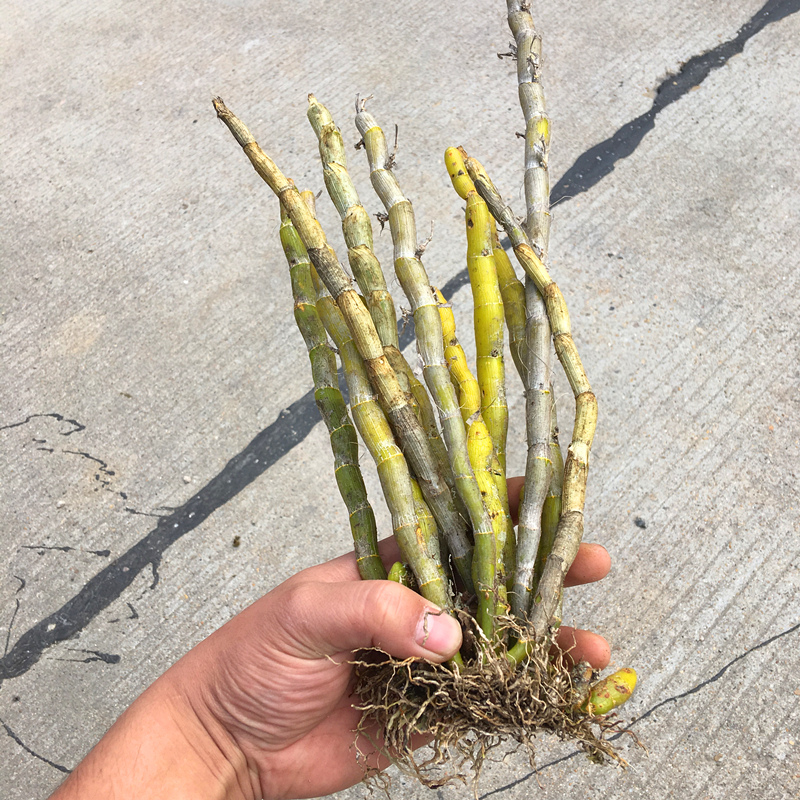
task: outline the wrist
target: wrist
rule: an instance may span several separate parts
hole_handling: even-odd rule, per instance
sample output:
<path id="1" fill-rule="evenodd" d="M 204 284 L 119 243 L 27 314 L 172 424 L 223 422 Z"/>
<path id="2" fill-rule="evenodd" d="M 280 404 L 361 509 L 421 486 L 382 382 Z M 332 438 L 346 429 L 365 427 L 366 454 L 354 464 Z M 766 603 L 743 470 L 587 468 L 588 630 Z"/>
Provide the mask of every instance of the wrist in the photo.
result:
<path id="1" fill-rule="evenodd" d="M 196 791 L 188 796 L 195 800 L 262 800 L 257 770 L 251 768 L 245 756 L 231 734 L 209 708 L 200 670 L 195 669 L 195 664 L 186 659 L 177 664 L 150 688 L 158 690 L 159 703 L 172 720 L 173 741 L 181 743 L 180 750 L 189 765 L 197 770 L 194 783 L 203 793 Z"/>
<path id="2" fill-rule="evenodd" d="M 205 708 L 201 698 L 196 697 L 191 684 L 173 668 L 147 689 L 121 717 L 54 795 L 52 800 L 75 800 L 98 796 L 119 800 L 147 797 L 156 800 L 257 800 L 261 797 L 257 776 L 249 768 L 244 756 L 224 728 Z"/>

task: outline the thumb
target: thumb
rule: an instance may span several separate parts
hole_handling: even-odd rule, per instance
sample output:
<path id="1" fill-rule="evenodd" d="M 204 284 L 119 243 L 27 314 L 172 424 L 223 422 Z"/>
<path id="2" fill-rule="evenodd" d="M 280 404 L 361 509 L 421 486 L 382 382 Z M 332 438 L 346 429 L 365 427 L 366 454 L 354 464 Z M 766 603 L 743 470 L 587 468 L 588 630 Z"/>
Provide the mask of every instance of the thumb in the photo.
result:
<path id="1" fill-rule="evenodd" d="M 335 583 L 303 582 L 287 588 L 272 624 L 280 628 L 284 645 L 293 655 L 309 658 L 329 657 L 363 648 L 378 647 L 398 658 L 419 657 L 438 662 L 448 659 L 458 651 L 462 640 L 461 628 L 456 619 L 408 588 L 389 580 L 370 580 Z"/>

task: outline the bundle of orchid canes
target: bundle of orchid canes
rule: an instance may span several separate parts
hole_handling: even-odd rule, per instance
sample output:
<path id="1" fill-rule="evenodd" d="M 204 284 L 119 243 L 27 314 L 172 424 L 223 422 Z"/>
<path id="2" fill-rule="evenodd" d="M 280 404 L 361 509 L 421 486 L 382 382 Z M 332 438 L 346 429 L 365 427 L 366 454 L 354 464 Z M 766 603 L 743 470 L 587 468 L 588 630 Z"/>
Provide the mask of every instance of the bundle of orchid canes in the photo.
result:
<path id="1" fill-rule="evenodd" d="M 612 711 L 630 696 L 637 677 L 627 668 L 597 682 L 585 663 L 574 664 L 553 642 L 560 623 L 563 582 L 581 544 L 589 456 L 597 419 L 597 403 L 572 337 L 565 299 L 547 269 L 550 219 L 548 161 L 550 130 L 540 75 L 541 37 L 535 32 L 527 0 L 508 0 L 508 21 L 513 34 L 520 102 L 526 122 L 524 183 L 528 217 L 521 225 L 479 162 L 459 147 L 447 149 L 444 161 L 454 189 L 466 203 L 467 264 L 473 299 L 477 370 L 474 376 L 456 334 L 452 308 L 429 280 L 421 258 L 412 206 L 398 184 L 384 133 L 361 99 L 356 102 L 355 124 L 368 160 L 372 186 L 384 207 L 393 242 L 395 273 L 412 309 L 424 385 L 400 351 L 395 306 L 373 246 L 372 225 L 348 173 L 343 138 L 326 108 L 311 94 L 307 116 L 318 139 L 325 186 L 339 214 L 355 288 L 316 219 L 313 192 L 300 192 L 259 146 L 247 127 L 216 97 L 213 107 L 280 202 L 280 237 L 290 271 L 296 321 L 308 349 L 318 407 L 329 431 L 337 483 L 348 511 L 359 571 L 363 579 L 400 581 L 460 620 L 464 634 L 463 650 L 446 664 L 368 656 L 357 663 L 356 701 L 363 712 L 362 730 L 380 728 L 383 747 L 393 761 L 431 786 L 462 775 L 465 764 L 479 771 L 487 751 L 508 737 L 524 745 L 533 761 L 535 736 L 545 731 L 576 742 L 594 761 L 621 760 L 608 741 L 619 723 Z M 510 353 L 525 388 L 528 461 L 517 529 L 510 514 L 505 468 L 508 424 L 504 356 L 506 326 Z M 357 431 L 373 458 L 402 557 L 387 573 L 378 553 L 376 523 L 359 466 Z M 575 395 L 575 421 L 566 460 L 560 450 L 551 378 L 553 348 Z M 498 237 L 500 224 L 526 277 L 521 283 Z M 349 394 L 349 410 L 337 383 L 337 352 Z M 421 761 L 413 751 L 422 732 L 432 744 Z"/>

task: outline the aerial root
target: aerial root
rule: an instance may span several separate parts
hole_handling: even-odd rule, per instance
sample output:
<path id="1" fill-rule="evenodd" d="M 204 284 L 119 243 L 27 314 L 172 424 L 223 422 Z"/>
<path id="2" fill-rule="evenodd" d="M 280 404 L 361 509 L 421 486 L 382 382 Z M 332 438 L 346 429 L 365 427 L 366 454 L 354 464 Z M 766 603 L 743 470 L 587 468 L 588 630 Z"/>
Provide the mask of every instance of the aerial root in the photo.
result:
<path id="1" fill-rule="evenodd" d="M 551 646 L 550 639 L 536 644 L 527 660 L 515 667 L 508 660 L 504 650 L 492 650 L 470 616 L 462 614 L 462 624 L 471 624 L 472 631 L 466 630 L 465 645 L 483 640 L 482 657 L 470 658 L 463 670 L 418 659 L 399 660 L 380 650 L 364 651 L 355 663 L 355 693 L 362 718 L 356 734 L 365 738 L 403 772 L 414 777 L 430 789 L 453 783 L 466 783 L 470 772 L 475 789 L 487 754 L 504 741 L 515 741 L 528 755 L 532 769 L 536 769 L 536 736 L 547 732 L 576 745 L 595 763 L 615 762 L 624 768 L 628 764 L 614 749 L 608 739 L 622 724 L 615 714 L 594 717 L 578 709 L 586 696 L 587 686 L 578 679 L 567 654 Z M 365 776 L 366 782 L 386 789 L 388 777 L 371 769 Z M 515 620 L 507 616 L 501 620 L 514 633 L 531 635 Z M 429 748 L 416 751 L 421 736 L 427 739 Z M 381 731 L 382 743 L 375 742 L 374 730 Z"/>

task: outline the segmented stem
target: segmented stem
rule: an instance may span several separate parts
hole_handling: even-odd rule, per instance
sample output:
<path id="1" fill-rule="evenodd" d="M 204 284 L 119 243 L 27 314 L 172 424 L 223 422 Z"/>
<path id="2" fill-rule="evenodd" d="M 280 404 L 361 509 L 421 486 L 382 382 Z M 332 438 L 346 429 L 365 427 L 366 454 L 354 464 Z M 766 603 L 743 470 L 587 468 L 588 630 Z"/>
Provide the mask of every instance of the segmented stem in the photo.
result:
<path id="1" fill-rule="evenodd" d="M 416 376 L 402 353 L 394 347 L 386 347 L 385 352 L 390 364 L 400 379 L 405 381 L 409 392 L 415 403 L 418 417 L 428 438 L 436 462 L 451 490 L 456 489 L 445 446 L 440 435 L 434 411 L 427 391 L 422 383 Z"/>
<path id="2" fill-rule="evenodd" d="M 509 508 L 506 482 L 487 427 L 483 419 L 479 404 L 479 387 L 469 368 L 464 352 L 456 336 L 455 318 L 451 308 L 440 291 L 436 289 L 448 365 L 457 385 L 463 389 L 459 392 L 459 400 L 467 430 L 467 439 L 470 462 L 490 516 L 495 536 L 494 554 L 495 560 L 495 577 L 485 579 L 497 580 L 498 590 L 495 595 L 493 609 L 488 604 L 478 609 L 478 622 L 482 629 L 488 634 L 493 616 L 507 612 L 506 578 L 513 569 L 515 554 L 514 528 Z M 487 546 L 484 541 L 480 546 Z"/>
<path id="3" fill-rule="evenodd" d="M 545 108 L 545 99 L 541 79 L 541 36 L 536 32 L 530 12 L 530 0 L 507 0 L 507 15 L 508 23 L 515 41 L 519 101 L 526 121 L 525 140 L 525 193 L 527 209 L 526 229 L 534 248 L 542 259 L 546 260 L 549 240 L 550 220 L 549 200 L 550 191 L 548 161 L 550 134 L 550 123 Z"/>
<path id="4" fill-rule="evenodd" d="M 437 288 L 435 291 L 442 328 L 445 359 L 451 374 L 452 381 L 457 388 L 459 406 L 462 418 L 465 424 L 475 415 L 480 413 L 480 388 L 469 367 L 465 353 L 456 336 L 456 326 L 454 314 L 451 306 Z"/>
<path id="5" fill-rule="evenodd" d="M 535 591 L 535 560 L 541 543 L 543 505 L 550 486 L 553 465 L 550 456 L 550 420 L 552 405 L 552 396 L 550 388 L 551 358 L 550 331 L 545 307 L 533 282 L 527 278 L 525 287 L 527 320 L 526 327 L 527 362 L 526 379 L 526 427 L 527 449 L 525 493 L 519 509 L 516 562 L 511 603 L 515 615 L 522 619 L 529 615 Z"/>
<path id="6" fill-rule="evenodd" d="M 441 563 L 441 556 L 439 546 L 438 530 L 433 516 L 425 500 L 417 481 L 412 476 L 411 481 L 412 494 L 418 523 L 420 530 L 420 535 L 429 553 Z"/>
<path id="7" fill-rule="evenodd" d="M 526 430 L 528 450 L 525 493 L 520 510 L 517 571 L 515 579 L 516 595 L 524 590 L 524 595 L 511 598 L 517 612 L 527 612 L 534 589 L 534 573 L 536 552 L 540 545 L 544 501 L 553 480 L 553 473 L 548 444 L 550 425 L 550 360 L 550 328 L 544 302 L 533 282 L 526 276 L 525 287 L 526 309 L 526 359 L 523 365 L 523 382 L 526 393 Z M 507 0 L 507 20 L 515 41 L 519 101 L 525 118 L 525 193 L 527 212 L 525 227 L 530 242 L 538 254 L 545 260 L 548 246 L 550 225 L 548 157 L 550 130 L 541 78 L 541 38 L 535 30 L 528 0 Z"/>
<path id="8" fill-rule="evenodd" d="M 368 310 L 341 266 L 316 219 L 304 203 L 293 185 L 259 146 L 246 126 L 228 109 L 219 97 L 213 101 L 217 115 L 227 126 L 250 160 L 256 171 L 283 203 L 307 250 L 312 263 L 341 310 L 369 374 L 370 382 L 377 393 L 402 449 L 410 464 L 454 556 L 464 563 L 470 560 L 470 545 L 466 535 L 464 522 L 456 509 L 451 492 L 436 464 L 427 437 L 383 351 L 383 347 Z"/>
<path id="9" fill-rule="evenodd" d="M 469 426 L 467 439 L 470 461 L 493 527 L 494 541 L 491 551 L 484 554 L 479 550 L 480 544 L 476 542 L 476 550 L 475 563 L 483 563 L 482 559 L 486 558 L 487 564 L 484 580 L 495 584 L 497 588 L 495 594 L 490 603 L 478 604 L 477 622 L 487 636 L 491 636 L 494 629 L 494 617 L 507 613 L 504 554 L 507 528 L 507 520 L 496 481 L 495 468 L 498 464 L 490 433 L 481 415 L 476 415 Z M 490 571 L 488 567 L 488 560 L 493 557 L 494 562 Z"/>
<path id="10" fill-rule="evenodd" d="M 492 243 L 491 216 L 485 203 L 476 192 L 464 166 L 461 151 L 451 147 L 445 151 L 445 163 L 455 190 L 466 203 L 465 219 L 467 243 L 467 263 L 473 299 L 477 376 L 481 391 L 481 410 L 483 419 L 490 434 L 501 468 L 505 471 L 505 452 L 508 427 L 508 411 L 505 388 L 504 347 L 504 323 L 503 302 L 496 270 Z"/>
<path id="11" fill-rule="evenodd" d="M 589 456 L 597 421 L 597 402 L 585 372 L 572 337 L 568 312 L 562 293 L 529 243 L 512 210 L 505 203 L 479 162 L 471 158 L 466 160 L 466 165 L 478 191 L 509 237 L 519 262 L 544 298 L 553 335 L 556 353 L 563 367 L 576 400 L 576 411 L 571 443 L 569 447 L 564 472 L 562 511 L 552 551 L 547 557 L 533 602 L 530 619 L 538 637 L 547 636 L 552 616 L 557 607 L 565 576 L 577 553 L 583 534 L 583 517 Z"/>
<path id="12" fill-rule="evenodd" d="M 540 580 L 547 557 L 552 548 L 561 514 L 564 464 L 559 442 L 557 416 L 555 399 L 552 397 L 551 424 L 551 430 L 549 446 L 550 458 L 552 465 L 552 474 L 549 488 L 543 504 L 541 518 L 541 534 L 537 551 L 534 573 L 534 590 Z"/>
<path id="13" fill-rule="evenodd" d="M 388 421 L 375 397 L 367 369 L 344 318 L 337 305 L 316 277 L 317 307 L 321 320 L 339 352 L 348 388 L 352 413 L 357 428 L 375 462 L 384 497 L 392 518 L 393 529 L 404 559 L 413 572 L 421 593 L 428 599 L 449 610 L 453 607 L 449 586 L 439 556 L 438 541 L 434 547 L 429 528 L 420 526 L 418 506 L 414 498 L 413 484 L 406 460 L 394 438 Z"/>
<path id="14" fill-rule="evenodd" d="M 509 331 L 509 347 L 513 360 L 521 379 L 525 383 L 527 370 L 525 366 L 527 356 L 526 333 L 526 311 L 525 290 L 523 284 L 518 278 L 509 258 L 501 244 L 497 233 L 495 220 L 491 216 L 490 221 L 492 236 L 492 244 L 499 285 L 502 297 L 506 324 Z"/>
<path id="15" fill-rule="evenodd" d="M 527 213 L 525 228 L 534 249 L 543 261 L 547 261 L 551 217 L 550 212 L 550 190 L 548 160 L 550 137 L 550 122 L 546 112 L 544 93 L 541 81 L 541 37 L 536 33 L 527 0 L 508 0 L 508 22 L 515 39 L 520 103 L 526 120 L 525 151 L 525 190 Z M 547 495 L 542 510 L 542 533 L 538 550 L 537 562 L 547 555 L 554 535 L 554 515 L 561 511 L 561 494 L 563 482 L 563 461 L 557 435 L 551 439 L 550 455 L 553 466 Z M 529 332 L 528 338 L 550 339 L 550 322 L 533 323 L 539 326 Z M 531 280 L 525 277 L 531 300 L 541 306 L 545 303 L 539 294 L 534 292 Z M 535 593 L 542 566 L 537 564 L 533 589 Z M 535 431 L 534 439 L 540 439 L 544 432 L 543 427 Z M 537 320 L 544 316 L 540 310 L 535 316 Z M 552 415 L 556 414 L 556 405 L 552 403 Z M 539 424 L 544 427 L 544 419 L 540 417 Z"/>
<path id="16" fill-rule="evenodd" d="M 348 259 L 356 281 L 362 293 L 380 339 L 383 345 L 399 348 L 394 302 L 388 290 L 380 263 L 374 253 L 372 225 L 368 214 L 361 203 L 356 189 L 348 173 L 344 143 L 340 131 L 326 107 L 319 102 L 313 94 L 309 94 L 307 116 L 318 139 L 326 189 L 342 219 L 342 229 L 348 252 Z"/>
<path id="17" fill-rule="evenodd" d="M 472 524 L 476 550 L 487 552 L 494 550 L 494 536 L 491 523 L 469 461 L 465 431 L 456 395 L 445 361 L 441 323 L 436 298 L 418 252 L 415 221 L 411 203 L 403 194 L 392 171 L 385 136 L 372 115 L 359 103 L 355 122 L 367 152 L 372 184 L 387 212 L 394 246 L 394 260 L 395 272 L 410 303 L 414 317 L 418 348 L 423 362 L 423 376 L 437 408 L 456 486 L 467 510 Z M 488 582 L 485 578 L 491 568 L 487 563 L 472 567 L 479 603 L 491 604 L 496 593 L 496 579 Z M 485 538 L 492 540 L 489 547 L 479 544 Z M 455 555 L 454 543 L 447 537 L 448 544 Z M 496 562 L 493 554 L 490 563 Z"/>
<path id="18" fill-rule="evenodd" d="M 358 440 L 343 397 L 338 385 L 335 354 L 329 345 L 326 333 L 316 309 L 316 296 L 311 276 L 311 264 L 305 249 L 285 210 L 281 208 L 280 239 L 289 265 L 294 302 L 294 316 L 308 351 L 315 388 L 315 401 L 328 430 L 335 461 L 334 471 L 338 487 L 347 508 L 359 573 L 363 579 L 385 579 L 387 575 L 377 551 L 377 532 L 374 514 L 368 499 L 358 460 Z"/>
<path id="19" fill-rule="evenodd" d="M 424 498 L 418 482 L 412 478 L 411 482 L 414 504 L 417 515 L 420 538 L 424 543 L 430 553 L 435 553 L 438 561 L 442 562 L 439 552 L 439 543 L 438 532 L 435 520 Z M 464 663 L 460 653 L 456 653 L 448 663 L 453 667 L 464 668 Z"/>
<path id="20" fill-rule="evenodd" d="M 508 424 L 508 412 L 505 389 L 504 344 L 504 298 L 501 290 L 495 257 L 495 242 L 510 269 L 508 257 L 499 245 L 494 221 L 485 203 L 477 193 L 465 167 L 462 148 L 448 148 L 445 152 L 445 163 L 453 186 L 458 195 L 467 202 L 465 213 L 468 270 L 473 297 L 478 381 L 481 393 L 481 413 L 494 446 L 490 468 L 496 490 L 491 494 L 482 489 L 496 535 L 498 552 L 503 554 L 498 561 L 503 583 L 513 577 L 516 561 L 516 539 L 510 513 L 505 470 L 505 452 Z M 512 319 L 519 310 L 524 314 L 524 297 L 523 306 L 510 309 Z M 510 287 L 509 298 L 513 301 L 514 288 Z M 477 476 L 478 466 L 471 460 Z M 505 605 L 505 591 L 501 600 Z"/>
<path id="21" fill-rule="evenodd" d="M 370 218 L 363 206 L 347 169 L 346 155 L 342 135 L 327 108 L 317 100 L 313 94 L 309 94 L 307 116 L 318 139 L 326 189 L 342 219 L 342 231 L 348 251 L 348 259 L 356 281 L 363 295 L 390 364 L 397 374 L 403 389 L 410 392 L 418 406 L 418 415 L 428 437 L 437 465 L 452 490 L 453 482 L 445 447 L 439 434 L 429 397 L 400 351 L 394 302 L 387 288 L 384 273 L 373 249 L 373 233 Z"/>

